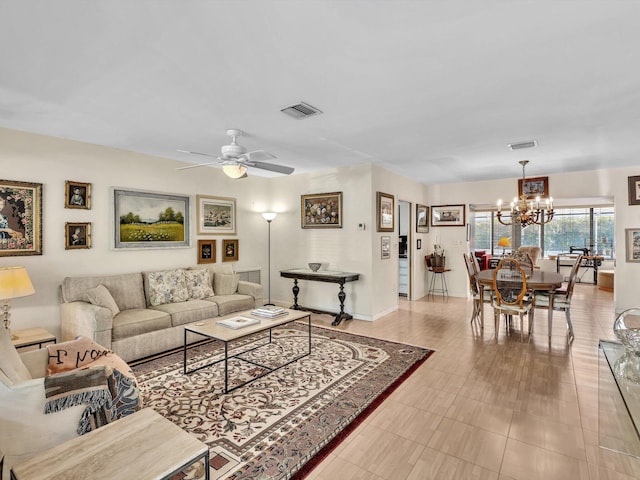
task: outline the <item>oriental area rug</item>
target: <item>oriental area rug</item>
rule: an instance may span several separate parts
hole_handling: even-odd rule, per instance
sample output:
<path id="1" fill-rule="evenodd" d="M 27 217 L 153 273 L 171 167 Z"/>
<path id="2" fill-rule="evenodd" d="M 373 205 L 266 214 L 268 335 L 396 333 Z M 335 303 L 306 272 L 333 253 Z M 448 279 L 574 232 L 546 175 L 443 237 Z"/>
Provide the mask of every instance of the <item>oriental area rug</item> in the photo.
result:
<path id="1" fill-rule="evenodd" d="M 224 363 L 218 363 L 184 375 L 182 350 L 132 367 L 143 392 L 144 406 L 152 408 L 209 446 L 210 452 L 209 468 L 212 479 L 278 479 L 303 478 L 316 465 L 370 413 L 433 352 L 427 349 L 355 335 L 313 326 L 311 354 L 224 395 Z M 268 334 L 245 339 L 231 345 L 230 352 L 258 347 L 240 357 L 265 365 L 279 365 L 306 352 L 309 344 L 307 324 L 291 323 L 273 330 L 272 343 L 268 343 Z M 188 353 L 189 369 L 223 358 L 223 348 L 219 341 L 189 348 Z M 264 369 L 246 361 L 231 359 L 229 363 L 229 388 L 265 373 Z M 173 477 L 186 480 L 205 478 L 202 462 Z"/>

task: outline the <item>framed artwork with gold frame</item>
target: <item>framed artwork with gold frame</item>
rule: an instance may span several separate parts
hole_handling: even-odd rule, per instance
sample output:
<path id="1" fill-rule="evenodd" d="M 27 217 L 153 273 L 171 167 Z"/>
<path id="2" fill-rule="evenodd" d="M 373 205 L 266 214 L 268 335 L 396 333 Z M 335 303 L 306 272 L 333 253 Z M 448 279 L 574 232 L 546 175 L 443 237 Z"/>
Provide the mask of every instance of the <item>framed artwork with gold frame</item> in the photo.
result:
<path id="1" fill-rule="evenodd" d="M 65 222 L 65 250 L 82 249 L 87 249 L 91 248 L 91 222 Z"/>
<path id="2" fill-rule="evenodd" d="M 207 264 L 216 262 L 216 239 L 208 239 L 206 240 L 198 240 L 198 253 L 197 264 Z"/>
<path id="3" fill-rule="evenodd" d="M 222 262 L 238 261 L 239 257 L 239 239 L 223 239 L 222 244 Z"/>

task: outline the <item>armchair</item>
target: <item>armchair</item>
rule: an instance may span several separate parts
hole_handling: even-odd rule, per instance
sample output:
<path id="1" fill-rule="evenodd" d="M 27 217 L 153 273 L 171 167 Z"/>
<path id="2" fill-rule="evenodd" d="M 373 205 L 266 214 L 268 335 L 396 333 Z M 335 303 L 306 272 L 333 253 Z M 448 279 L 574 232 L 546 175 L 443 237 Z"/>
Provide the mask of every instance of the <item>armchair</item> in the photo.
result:
<path id="1" fill-rule="evenodd" d="M 491 254 L 486 252 L 485 250 L 475 250 L 474 255 L 478 261 L 481 270 L 485 270 L 489 268 L 489 261 L 491 258 Z"/>
<path id="2" fill-rule="evenodd" d="M 45 378 L 48 372 L 49 352 L 46 348 L 19 354 L 11 342 L 8 330 L 0 327 L 0 459 L 3 459 L 1 478 L 8 478 L 11 466 L 36 454 L 78 436 L 79 425 L 88 405 L 82 404 L 61 409 L 53 413 L 44 414 L 47 401 L 45 390 Z M 128 366 L 117 356 L 109 354 L 109 364 L 114 361 L 128 370 Z M 104 365 L 104 357 L 100 357 L 95 362 Z M 88 366 L 93 366 L 91 361 Z"/>

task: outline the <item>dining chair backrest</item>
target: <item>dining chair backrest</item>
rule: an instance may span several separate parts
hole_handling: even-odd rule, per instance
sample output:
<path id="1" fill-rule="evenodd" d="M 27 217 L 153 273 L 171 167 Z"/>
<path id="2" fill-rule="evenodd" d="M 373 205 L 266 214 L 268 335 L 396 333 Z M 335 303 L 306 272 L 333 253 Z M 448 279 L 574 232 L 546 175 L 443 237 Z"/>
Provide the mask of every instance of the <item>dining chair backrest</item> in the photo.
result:
<path id="1" fill-rule="evenodd" d="M 583 256 L 581 254 L 576 260 L 576 261 L 572 267 L 569 278 L 566 291 L 566 301 L 570 301 L 572 296 L 576 281 L 578 271 L 581 265 Z"/>
<path id="2" fill-rule="evenodd" d="M 527 291 L 526 276 L 525 272 L 521 267 L 518 261 L 513 258 L 503 258 L 494 271 L 493 278 L 493 289 L 495 293 L 497 304 L 516 305 L 522 308 Z"/>
<path id="3" fill-rule="evenodd" d="M 527 275 L 531 275 L 534 268 L 534 263 L 531 257 L 528 252 L 524 251 L 516 251 L 510 256 L 513 258 L 519 263 L 520 267 L 524 270 Z"/>
<path id="4" fill-rule="evenodd" d="M 479 289 L 477 283 L 475 270 L 472 259 L 473 255 L 469 255 L 465 253 L 463 253 L 464 260 L 467 271 L 470 284 L 470 288 L 473 295 L 479 294 Z"/>

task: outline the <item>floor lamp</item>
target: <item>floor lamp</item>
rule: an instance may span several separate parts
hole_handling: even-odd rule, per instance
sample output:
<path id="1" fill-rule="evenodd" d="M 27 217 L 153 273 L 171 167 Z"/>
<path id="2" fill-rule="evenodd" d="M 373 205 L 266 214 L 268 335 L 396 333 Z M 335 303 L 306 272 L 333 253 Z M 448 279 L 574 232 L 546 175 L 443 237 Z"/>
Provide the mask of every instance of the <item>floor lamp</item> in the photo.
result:
<path id="1" fill-rule="evenodd" d="M 271 292 L 270 294 L 271 281 L 270 272 L 271 274 L 270 257 L 271 252 L 270 245 L 270 238 L 271 236 L 270 231 L 271 223 L 276 217 L 278 213 L 270 212 L 265 212 L 261 214 L 268 223 L 268 303 L 264 304 L 270 306 L 275 305 L 271 301 Z"/>

